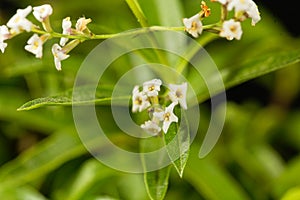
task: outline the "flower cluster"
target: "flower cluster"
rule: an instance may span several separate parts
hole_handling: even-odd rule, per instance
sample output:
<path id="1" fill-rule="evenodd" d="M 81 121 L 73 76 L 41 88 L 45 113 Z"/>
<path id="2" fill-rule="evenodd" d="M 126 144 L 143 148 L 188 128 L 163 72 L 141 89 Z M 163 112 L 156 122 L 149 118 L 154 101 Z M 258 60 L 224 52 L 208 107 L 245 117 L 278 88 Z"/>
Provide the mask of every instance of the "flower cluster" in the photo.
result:
<path id="1" fill-rule="evenodd" d="M 18 9 L 15 14 L 9 20 L 6 25 L 0 25 L 0 50 L 3 54 L 8 45 L 6 41 L 24 32 L 30 32 L 34 34 L 28 39 L 25 50 L 35 55 L 36 58 L 43 58 L 43 45 L 49 40 L 53 38 L 60 38 L 59 42 L 54 44 L 53 45 L 51 50 L 54 58 L 54 63 L 57 70 L 62 70 L 61 62 L 69 57 L 69 52 L 82 42 L 86 40 L 97 39 L 106 39 L 122 35 L 122 33 L 103 34 L 97 35 L 91 32 L 87 26 L 92 20 L 88 18 L 82 17 L 77 20 L 75 25 L 73 28 L 70 17 L 67 17 L 62 20 L 62 32 L 56 32 L 51 28 L 50 17 L 53 12 L 51 5 L 47 4 L 35 7 L 29 6 L 23 9 Z M 189 18 L 184 18 L 183 21 L 184 27 L 161 27 L 153 26 L 152 30 L 184 30 L 196 38 L 200 36 L 204 30 L 216 33 L 221 37 L 231 40 L 235 39 L 239 40 L 243 34 L 241 24 L 244 20 L 250 18 L 253 26 L 261 19 L 257 6 L 253 0 L 210 0 L 213 2 L 217 2 L 221 7 L 221 14 L 220 21 L 216 23 L 207 25 L 202 24 L 203 19 L 210 16 L 211 10 L 203 0 L 201 3 L 201 11 Z M 31 12 L 34 17 L 42 26 L 38 26 L 28 19 L 26 18 Z M 140 33 L 139 29 L 131 32 L 134 33 Z M 234 16 L 230 18 L 227 16 Z"/>
<path id="2" fill-rule="evenodd" d="M 25 50 L 35 55 L 36 58 L 42 58 L 43 54 L 43 44 L 52 37 L 51 33 L 53 32 L 50 22 L 50 15 L 52 15 L 53 11 L 52 7 L 48 4 L 43 5 L 34 7 L 30 6 L 23 9 L 18 9 L 15 15 L 8 21 L 6 25 L 0 25 L 0 49 L 3 54 L 7 46 L 6 40 L 10 39 L 23 32 L 35 32 L 29 39 L 26 46 L 25 45 Z M 67 59 L 70 55 L 66 55 L 81 42 L 79 39 L 75 39 L 67 44 L 69 38 L 61 37 L 60 44 L 54 44 L 52 47 L 52 51 L 54 58 L 55 65 L 57 70 L 61 70 L 61 61 Z M 62 25 L 63 32 L 62 35 L 91 35 L 91 31 L 87 28 L 87 24 L 91 22 L 91 19 L 87 19 L 83 17 L 78 19 L 74 29 L 72 28 L 72 24 L 69 17 L 68 17 L 63 20 Z M 27 17 L 31 12 L 37 21 L 42 24 L 43 29 L 36 25 L 34 23 L 27 19 Z"/>
<path id="3" fill-rule="evenodd" d="M 162 129 L 165 134 L 168 130 L 172 122 L 178 122 L 178 118 L 173 112 L 175 106 L 179 104 L 183 109 L 187 109 L 186 97 L 187 89 L 187 83 L 179 84 L 181 85 L 171 84 L 168 85 L 168 95 L 165 97 L 159 97 L 160 88 L 163 82 L 159 79 L 152 79 L 154 80 L 147 81 L 143 83 L 143 86 L 141 92 L 139 86 L 134 86 L 132 93 L 132 112 L 141 112 L 147 109 L 149 113 L 151 119 L 142 124 L 141 128 L 153 135 L 158 135 Z M 163 100 L 165 106 L 168 101 L 172 102 L 166 107 L 160 105 L 161 100 Z"/>
<path id="4" fill-rule="evenodd" d="M 229 40 L 235 39 L 240 40 L 243 32 L 242 31 L 241 22 L 248 18 L 251 18 L 251 24 L 254 26 L 261 19 L 259 11 L 254 1 L 250 0 L 210 0 L 213 2 L 217 2 L 221 4 L 222 10 L 220 22 L 212 26 L 208 26 L 207 29 L 215 33 L 218 33 L 220 37 L 223 37 Z M 185 31 L 186 31 L 194 37 L 197 38 L 202 32 L 204 28 L 202 22 L 203 18 L 208 17 L 211 11 L 208 7 L 204 1 L 202 1 L 201 6 L 201 11 L 195 15 L 189 18 L 184 18 L 183 21 L 185 27 Z M 234 17 L 230 19 L 227 18 L 229 11 L 234 11 Z"/>

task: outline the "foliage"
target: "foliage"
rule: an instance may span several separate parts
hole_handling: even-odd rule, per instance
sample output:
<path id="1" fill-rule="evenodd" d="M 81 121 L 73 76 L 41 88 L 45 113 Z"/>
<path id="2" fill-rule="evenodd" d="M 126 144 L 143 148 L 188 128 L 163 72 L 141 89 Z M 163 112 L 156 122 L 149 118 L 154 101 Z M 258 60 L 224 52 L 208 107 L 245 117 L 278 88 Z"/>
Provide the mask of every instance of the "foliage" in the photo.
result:
<path id="1" fill-rule="evenodd" d="M 228 93 L 227 111 L 224 129 L 216 146 L 204 159 L 198 157 L 200 147 L 208 127 L 211 114 L 209 108 L 210 95 L 218 95 L 223 88 L 214 88 L 213 94 L 209 94 L 204 82 L 194 72 L 192 67 L 185 63 L 188 69 L 182 71 L 195 90 L 199 106 L 201 113 L 199 128 L 194 140 L 190 141 L 188 125 L 190 119 L 182 111 L 180 127 L 173 122 L 163 140 L 156 137 L 139 141 L 130 139 L 111 122 L 110 104 L 114 83 L 134 65 L 140 61 L 131 55 L 113 64 L 101 81 L 107 83 L 97 88 L 96 95 L 89 86 L 80 87 L 75 96 L 72 89 L 77 70 L 87 55 L 100 41 L 87 41 L 72 50 L 70 59 L 63 62 L 63 71 L 56 71 L 50 53 L 45 52 L 44 58 L 38 61 L 19 47 L 28 34 L 18 36 L 10 41 L 5 54 L 0 54 L 0 91 L 0 199 L 84 199 L 88 200 L 97 199 L 182 199 L 186 198 L 193 199 L 276 199 L 291 200 L 299 198 L 300 143 L 299 128 L 300 120 L 299 103 L 299 67 L 300 58 L 299 39 L 290 37 L 283 27 L 276 23 L 267 10 L 260 6 L 262 20 L 254 28 L 248 23 L 243 24 L 243 38 L 239 41 L 227 41 L 207 33 L 195 40 L 204 46 L 218 67 Z M 56 1 L 50 1 L 54 9 L 53 20 L 53 28 L 59 30 L 61 17 L 70 16 L 75 19 L 83 15 L 94 19 L 89 28 L 95 32 L 116 33 L 144 26 L 181 26 L 183 17 L 192 15 L 198 10 L 200 1 L 168 0 L 97 1 L 93 0 L 88 3 L 79 1 Z M 71 105 L 81 106 L 96 103 L 98 113 L 107 116 L 100 122 L 112 131 L 109 134 L 110 139 L 125 149 L 147 152 L 160 147 L 176 138 L 176 148 L 167 148 L 167 156 L 172 159 L 172 164 L 161 169 L 143 174 L 133 174 L 120 172 L 102 164 L 88 152 L 78 136 L 72 117 Z M 144 51 L 142 59 L 157 61 L 157 52 Z M 21 2 L 15 2 L 17 7 L 23 7 L 29 4 L 39 4 L 35 1 L 26 0 Z M 215 21 L 219 16 L 213 12 L 210 18 L 204 19 L 205 22 Z M 131 96 L 126 95 L 118 97 L 123 101 L 129 101 Z M 216 79 L 213 73 L 207 80 L 213 84 Z M 95 149 L 106 150 L 100 143 L 95 145 Z M 206 3 L 213 10 L 217 4 L 210 2 Z M 1 23 L 10 16 L 2 14 Z M 99 139 L 89 139 L 91 145 Z M 139 121 L 138 115 L 133 115 L 134 120 Z M 187 143 L 192 143 L 190 149 L 185 147 Z M 144 163 L 146 170 L 151 163 Z"/>

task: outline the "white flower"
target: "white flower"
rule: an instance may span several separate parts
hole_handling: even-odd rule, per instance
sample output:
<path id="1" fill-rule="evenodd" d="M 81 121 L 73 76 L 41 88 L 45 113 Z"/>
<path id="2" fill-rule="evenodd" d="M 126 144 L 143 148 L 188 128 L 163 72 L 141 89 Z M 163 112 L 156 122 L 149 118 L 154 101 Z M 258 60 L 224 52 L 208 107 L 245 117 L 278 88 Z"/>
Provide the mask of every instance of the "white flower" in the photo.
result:
<path id="1" fill-rule="evenodd" d="M 231 0 L 228 5 L 227 7 L 229 11 L 233 9 L 234 7 L 235 11 L 235 15 L 238 19 L 243 20 L 248 17 L 252 19 L 252 21 L 251 23 L 253 26 L 261 19 L 259 11 L 254 1 L 250 0 Z"/>
<path id="2" fill-rule="evenodd" d="M 1 26 L 0 27 L 0 49 L 2 53 L 4 53 L 6 46 L 7 48 L 7 43 L 4 42 L 5 40 L 9 38 L 10 34 L 8 29 L 7 26 L 3 25 Z"/>
<path id="3" fill-rule="evenodd" d="M 40 37 L 36 34 L 35 34 L 27 41 L 28 45 L 25 46 L 25 49 L 30 52 L 34 54 L 35 54 L 36 58 L 41 58 L 43 54 L 43 42 Z"/>
<path id="4" fill-rule="evenodd" d="M 75 27 L 77 31 L 82 32 L 87 29 L 87 24 L 91 22 L 92 20 L 89 18 L 87 19 L 84 17 L 80 18 L 79 18 L 76 23 Z"/>
<path id="5" fill-rule="evenodd" d="M 252 19 L 252 23 L 251 21 L 252 26 L 253 26 L 258 22 L 261 20 L 260 14 L 257 6 L 253 1 L 251 1 L 249 9 L 246 11 L 247 15 Z"/>
<path id="6" fill-rule="evenodd" d="M 184 18 L 183 21 L 185 27 L 185 31 L 186 31 L 194 37 L 196 38 L 202 33 L 203 29 L 202 22 L 200 20 L 200 16 L 201 15 L 197 14 L 195 15 L 190 18 Z"/>
<path id="7" fill-rule="evenodd" d="M 162 112 L 154 112 L 152 116 L 161 121 L 163 121 L 163 129 L 164 133 L 168 133 L 167 132 L 171 123 L 174 122 L 178 122 L 178 118 L 173 112 L 174 106 L 178 104 L 173 102 Z"/>
<path id="8" fill-rule="evenodd" d="M 160 91 L 160 87 L 162 83 L 163 82 L 159 79 L 154 79 L 143 83 L 143 92 L 149 97 L 158 96 L 158 91 Z"/>
<path id="9" fill-rule="evenodd" d="M 33 25 L 32 24 L 27 18 L 26 20 L 27 15 L 32 11 L 32 7 L 30 6 L 29 6 L 24 9 L 18 9 L 16 14 L 8 21 L 7 25 L 10 29 L 11 27 L 11 31 L 13 34 L 17 34 L 24 30 L 28 32 L 30 32 Z"/>
<path id="10" fill-rule="evenodd" d="M 63 19 L 62 24 L 63 34 L 66 35 L 71 35 L 72 28 L 71 30 L 71 28 L 72 24 L 70 20 L 70 17 L 67 17 Z M 60 45 L 63 46 L 64 46 L 69 39 L 64 37 L 63 36 L 60 40 Z"/>
<path id="11" fill-rule="evenodd" d="M 231 0 L 228 4 L 227 8 L 230 12 L 233 8 L 235 9 L 235 13 L 241 12 L 241 11 L 243 12 L 249 9 L 250 5 L 250 2 L 253 0 Z"/>
<path id="12" fill-rule="evenodd" d="M 238 40 L 241 38 L 242 34 L 242 30 L 240 22 L 237 22 L 232 19 L 231 19 L 227 21 L 224 21 L 222 28 L 220 32 L 220 36 L 223 37 L 228 38 L 226 39 L 231 40 L 235 38 Z"/>
<path id="13" fill-rule="evenodd" d="M 151 105 L 149 101 L 147 96 L 142 92 L 139 91 L 139 87 L 137 86 L 135 86 L 132 92 L 132 112 L 136 112 L 138 111 L 140 112 L 147 108 Z"/>
<path id="14" fill-rule="evenodd" d="M 186 82 L 180 85 L 173 84 L 169 84 L 169 90 L 170 88 L 169 94 L 168 94 L 172 102 L 177 103 L 181 104 L 180 105 L 183 109 L 187 109 L 186 97 L 187 89 L 187 84 Z"/>
<path id="15" fill-rule="evenodd" d="M 68 55 L 63 51 L 62 47 L 57 44 L 54 44 L 52 47 L 52 53 L 54 57 L 55 66 L 57 70 L 61 70 L 61 61 L 66 59 L 70 56 Z"/>
<path id="16" fill-rule="evenodd" d="M 146 131 L 151 134 L 156 135 L 161 131 L 161 129 L 158 125 L 158 124 L 153 121 L 149 120 L 150 121 L 146 121 L 143 125 L 142 123 L 141 128 L 145 130 Z"/>
<path id="17" fill-rule="evenodd" d="M 34 17 L 39 21 L 42 22 L 48 17 L 52 14 L 53 10 L 52 8 L 49 4 L 45 4 L 40 6 L 34 7 L 33 8 L 33 13 Z"/>

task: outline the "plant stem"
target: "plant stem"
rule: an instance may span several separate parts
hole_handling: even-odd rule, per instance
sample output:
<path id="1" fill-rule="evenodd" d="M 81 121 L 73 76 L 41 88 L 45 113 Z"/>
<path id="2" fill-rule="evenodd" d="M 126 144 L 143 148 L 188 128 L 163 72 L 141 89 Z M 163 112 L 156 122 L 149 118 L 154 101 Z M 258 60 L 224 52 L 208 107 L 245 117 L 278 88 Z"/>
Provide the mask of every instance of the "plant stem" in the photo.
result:
<path id="1" fill-rule="evenodd" d="M 167 27 L 157 26 L 153 26 L 151 27 L 140 29 L 136 29 L 129 31 L 118 33 L 111 34 L 107 34 L 91 35 L 92 36 L 81 34 L 83 35 L 67 35 L 55 32 L 50 32 L 50 33 L 43 30 L 37 29 L 36 28 L 32 29 L 32 32 L 35 33 L 45 35 L 43 34 L 48 34 L 53 38 L 61 38 L 63 37 L 71 39 L 78 39 L 83 41 L 86 40 L 91 40 L 108 39 L 110 38 L 123 36 L 132 35 L 144 33 L 151 31 L 183 31 L 184 29 L 184 27 Z"/>
<path id="2" fill-rule="evenodd" d="M 215 34 L 209 34 L 205 36 L 198 40 L 199 45 L 192 45 L 192 48 L 188 48 L 188 51 L 186 57 L 185 55 L 186 60 L 180 60 L 178 64 L 177 64 L 175 68 L 177 72 L 177 73 L 182 74 L 182 73 L 188 64 L 188 61 L 193 58 L 198 51 L 210 42 L 217 38 L 217 35 Z"/>

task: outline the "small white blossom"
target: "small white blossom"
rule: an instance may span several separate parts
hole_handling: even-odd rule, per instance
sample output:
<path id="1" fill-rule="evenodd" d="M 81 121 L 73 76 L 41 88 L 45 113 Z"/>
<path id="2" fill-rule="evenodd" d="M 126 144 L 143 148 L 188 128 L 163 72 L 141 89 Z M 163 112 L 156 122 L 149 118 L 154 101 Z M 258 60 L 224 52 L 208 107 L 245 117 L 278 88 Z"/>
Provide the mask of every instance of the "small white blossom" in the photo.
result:
<path id="1" fill-rule="evenodd" d="M 142 92 L 139 91 L 139 87 L 137 86 L 135 86 L 132 92 L 132 112 L 136 112 L 138 111 L 140 112 L 147 108 L 151 105 L 149 101 L 147 96 Z"/>
<path id="2" fill-rule="evenodd" d="M 141 128 L 145 130 L 146 131 L 151 134 L 156 135 L 161 131 L 161 129 L 158 125 L 158 124 L 153 121 L 149 120 L 150 121 L 146 121 L 143 125 L 142 123 Z"/>
<path id="3" fill-rule="evenodd" d="M 259 11 L 254 1 L 250 0 L 232 0 L 230 1 L 227 7 L 230 12 L 234 7 L 235 11 L 235 15 L 238 19 L 243 20 L 248 17 L 252 19 L 252 21 L 251 23 L 253 26 L 261 19 Z"/>
<path id="4" fill-rule="evenodd" d="M 33 13 L 34 17 L 39 21 L 42 22 L 48 17 L 52 14 L 53 10 L 52 8 L 49 4 L 45 4 L 40 6 L 34 7 L 33 8 Z"/>
<path id="5" fill-rule="evenodd" d="M 249 9 L 246 11 L 247 15 L 252 19 L 252 23 L 251 21 L 252 26 L 253 26 L 258 22 L 261 20 L 260 14 L 257 6 L 253 1 L 251 1 Z"/>
<path id="6" fill-rule="evenodd" d="M 162 83 L 163 82 L 159 79 L 154 79 L 143 83 L 143 92 L 149 97 L 159 96 L 158 95 L 159 90 L 160 92 L 160 87 Z"/>
<path id="7" fill-rule="evenodd" d="M 7 48 L 7 43 L 4 42 L 5 40 L 9 38 L 10 34 L 8 29 L 7 26 L 3 25 L 1 26 L 0 27 L 0 49 L 2 53 L 4 53 L 6 46 Z"/>
<path id="8" fill-rule="evenodd" d="M 174 106 L 178 104 L 173 102 L 162 112 L 154 112 L 153 115 L 155 118 L 161 120 L 159 121 L 163 121 L 163 125 L 162 130 L 163 128 L 164 133 L 168 133 L 167 132 L 171 123 L 174 122 L 178 122 L 178 118 L 173 112 Z"/>
<path id="9" fill-rule="evenodd" d="M 72 24 L 70 20 L 70 17 L 67 17 L 63 19 L 62 24 L 63 34 L 66 35 L 71 35 L 72 30 L 71 28 Z M 60 45 L 63 46 L 64 46 L 69 39 L 64 37 L 63 36 L 60 40 Z"/>
<path id="10" fill-rule="evenodd" d="M 25 31 L 30 32 L 33 25 L 27 18 L 26 20 L 27 15 L 32 11 L 32 7 L 30 6 L 29 6 L 24 9 L 18 9 L 16 14 L 8 21 L 7 25 L 10 29 L 11 27 L 11 31 L 13 34 L 17 34 L 25 30 Z"/>
<path id="11" fill-rule="evenodd" d="M 75 27 L 77 31 L 82 32 L 87 29 L 87 24 L 91 22 L 92 20 L 89 18 L 87 19 L 84 17 L 80 18 L 79 18 L 76 23 Z"/>
<path id="12" fill-rule="evenodd" d="M 181 104 L 180 105 L 183 109 L 187 109 L 186 97 L 187 89 L 187 84 L 186 82 L 180 85 L 173 84 L 169 84 L 169 90 L 170 88 L 169 94 L 168 94 L 172 102 L 177 103 Z"/>
<path id="13" fill-rule="evenodd" d="M 223 37 L 227 38 L 229 40 L 233 40 L 234 38 L 238 40 L 240 40 L 240 39 L 242 35 L 242 30 L 240 22 L 237 22 L 232 19 L 231 19 L 227 21 L 224 21 L 222 28 L 220 32 L 220 36 Z"/>
<path id="14" fill-rule="evenodd" d="M 250 5 L 250 2 L 253 0 L 231 0 L 228 4 L 227 8 L 230 12 L 233 8 L 235 9 L 235 13 L 241 12 L 241 11 L 243 12 L 249 9 Z"/>
<path id="15" fill-rule="evenodd" d="M 34 54 L 35 54 L 36 58 L 41 58 L 43 54 L 43 42 L 40 37 L 36 34 L 35 34 L 27 41 L 28 45 L 25 46 L 25 49 L 30 52 Z"/>
<path id="16" fill-rule="evenodd" d="M 195 15 L 190 18 L 184 18 L 183 21 L 185 27 L 185 31 L 186 31 L 194 37 L 196 38 L 202 33 L 203 29 L 202 23 L 200 19 L 200 15 L 198 14 Z"/>
<path id="17" fill-rule="evenodd" d="M 61 69 L 61 61 L 66 59 L 70 56 L 68 55 L 63 51 L 62 47 L 57 44 L 54 44 L 52 47 L 52 53 L 54 57 L 54 60 L 56 69 L 60 71 Z"/>

